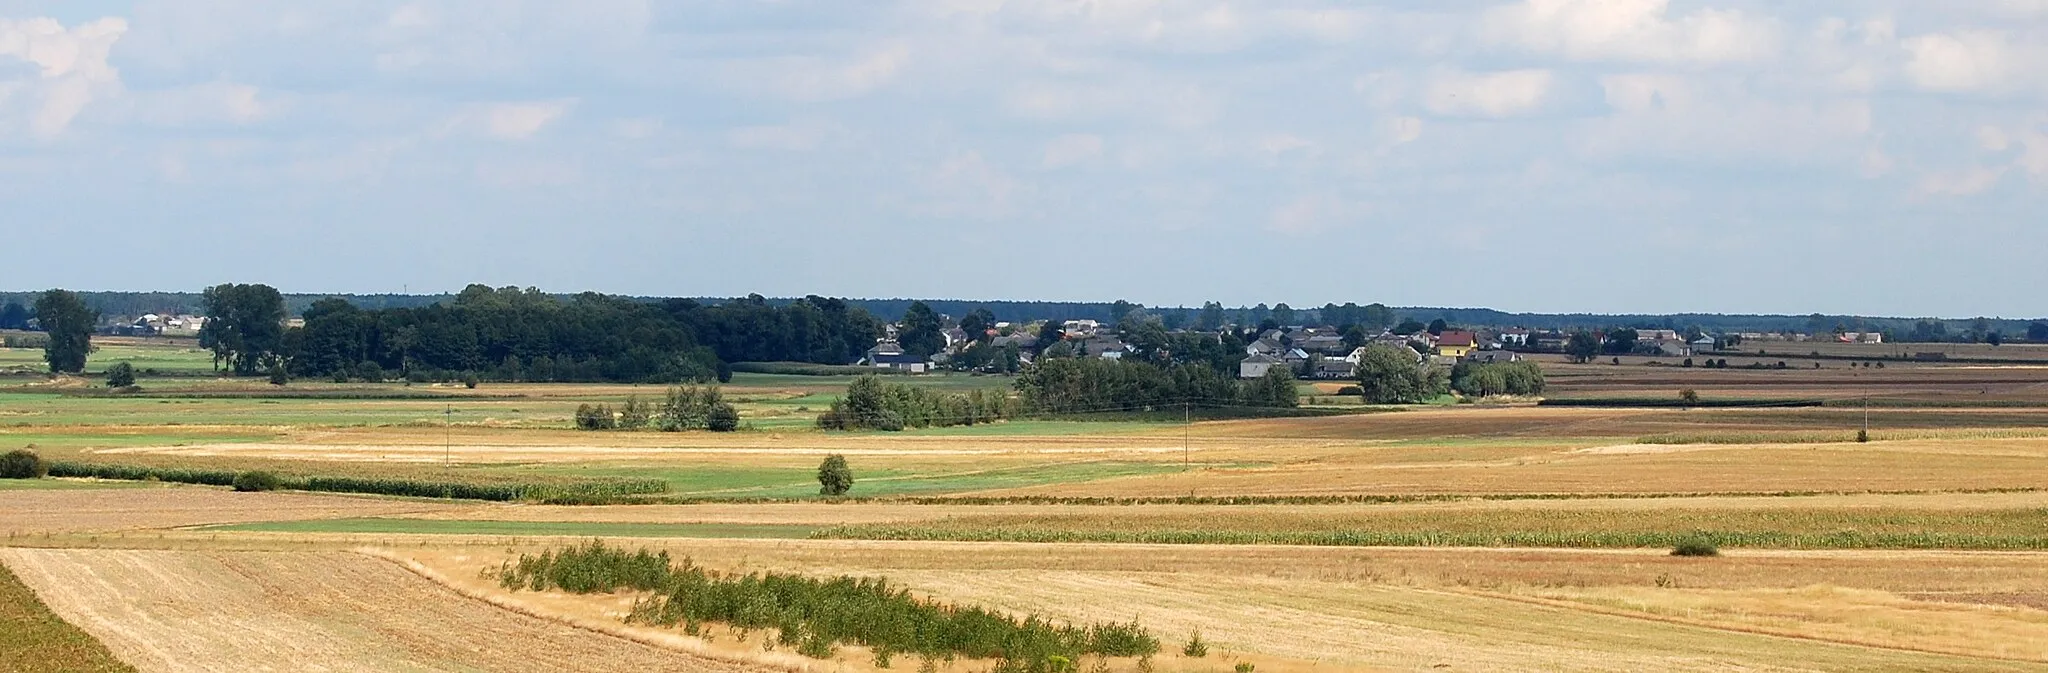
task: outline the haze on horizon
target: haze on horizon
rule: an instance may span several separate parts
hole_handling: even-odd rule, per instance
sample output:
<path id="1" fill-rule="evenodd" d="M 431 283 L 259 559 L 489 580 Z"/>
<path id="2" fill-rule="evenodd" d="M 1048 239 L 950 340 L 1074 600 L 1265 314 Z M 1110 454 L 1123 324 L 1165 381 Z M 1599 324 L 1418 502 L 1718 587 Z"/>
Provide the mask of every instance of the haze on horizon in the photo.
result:
<path id="1" fill-rule="evenodd" d="M 470 282 L 659 296 L 789 295 L 1131 301 L 1154 305 L 1358 302 L 1542 312 L 1684 312 L 2041 317 L 2048 216 L 2048 1 L 1497 0 L 1342 2 L 650 2 L 30 1 L 0 0 L 0 209 L 10 215 L 0 289 L 194 290 L 219 282 L 264 282 L 288 292 L 454 292 Z"/>

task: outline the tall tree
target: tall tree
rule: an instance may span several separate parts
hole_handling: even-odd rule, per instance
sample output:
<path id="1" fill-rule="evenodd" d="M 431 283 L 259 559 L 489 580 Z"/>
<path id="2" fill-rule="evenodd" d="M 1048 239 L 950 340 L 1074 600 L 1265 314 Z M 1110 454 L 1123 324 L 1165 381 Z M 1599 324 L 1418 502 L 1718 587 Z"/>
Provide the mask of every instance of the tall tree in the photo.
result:
<path id="1" fill-rule="evenodd" d="M 202 347 L 213 351 L 216 367 L 226 363 L 236 375 L 253 375 L 266 370 L 282 352 L 287 314 L 282 297 L 276 289 L 263 284 L 234 284 L 230 283 L 205 289 L 202 300 L 207 319 L 199 334 Z"/>
<path id="2" fill-rule="evenodd" d="M 1365 402 L 1376 404 L 1408 404 L 1425 402 L 1443 393 L 1437 376 L 1432 375 L 1434 368 L 1418 362 L 1413 353 L 1401 347 L 1379 344 L 1366 346 L 1357 370 Z"/>
<path id="3" fill-rule="evenodd" d="M 28 320 L 30 316 L 28 309 L 18 302 L 9 301 L 0 311 L 0 329 L 26 329 Z"/>
<path id="4" fill-rule="evenodd" d="M 1220 328 L 1226 320 L 1223 307 L 1219 302 L 1210 301 L 1204 303 L 1195 322 L 1195 328 L 1202 330 L 1215 330 Z"/>
<path id="5" fill-rule="evenodd" d="M 899 343 L 907 354 L 922 357 L 929 357 L 945 347 L 945 338 L 942 333 L 943 325 L 941 317 L 924 302 L 919 301 L 911 304 L 902 321 L 898 336 Z"/>
<path id="6" fill-rule="evenodd" d="M 1634 352 L 1640 337 L 1639 332 L 1632 328 L 1624 328 L 1607 331 L 1603 348 L 1605 353 L 1613 355 L 1628 354 Z"/>
<path id="7" fill-rule="evenodd" d="M 1566 343 L 1565 351 L 1572 362 L 1583 363 L 1589 362 L 1600 352 L 1602 345 L 1601 340 L 1592 333 L 1584 331 L 1579 331 L 1571 334 Z"/>
<path id="8" fill-rule="evenodd" d="M 1276 305 L 1272 308 L 1271 317 L 1278 324 L 1282 326 L 1287 326 L 1296 325 L 1297 315 L 1297 311 L 1284 302 Z"/>
<path id="9" fill-rule="evenodd" d="M 90 309 L 76 293 L 60 289 L 52 289 L 45 292 L 35 303 L 36 317 L 42 329 L 49 334 L 45 350 L 45 359 L 51 373 L 59 374 L 83 372 L 91 347 L 91 336 L 99 317 L 98 313 Z"/>
<path id="10" fill-rule="evenodd" d="M 965 332 L 971 340 L 984 343 L 990 340 L 989 331 L 993 328 L 996 321 L 993 313 L 985 308 L 976 308 L 961 319 L 959 325 L 961 330 Z"/>
<path id="11" fill-rule="evenodd" d="M 1427 327 L 1427 331 L 1433 335 L 1440 335 L 1449 328 L 1446 322 L 1442 317 L 1431 321 Z"/>

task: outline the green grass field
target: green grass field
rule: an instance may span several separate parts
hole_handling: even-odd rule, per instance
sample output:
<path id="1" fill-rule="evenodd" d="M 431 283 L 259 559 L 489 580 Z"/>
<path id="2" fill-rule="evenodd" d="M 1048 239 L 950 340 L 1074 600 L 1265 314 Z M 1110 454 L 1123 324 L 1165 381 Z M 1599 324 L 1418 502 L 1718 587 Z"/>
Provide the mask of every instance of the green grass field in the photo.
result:
<path id="1" fill-rule="evenodd" d="M 482 535 L 533 536 L 703 538 L 780 539 L 804 539 L 818 530 L 810 526 L 755 524 L 679 524 L 580 522 L 534 522 L 373 518 L 355 518 L 225 525 L 208 527 L 201 530 L 315 533 Z"/>
<path id="2" fill-rule="evenodd" d="M 214 373 L 212 354 L 188 343 L 138 345 L 121 343 L 117 344 L 95 344 L 95 351 L 88 356 L 86 371 L 88 376 L 96 376 L 115 362 L 128 362 L 142 372 L 154 371 L 165 375 L 182 376 Z M 38 372 L 45 370 L 44 352 L 40 349 L 0 348 L 0 371 L 22 368 Z"/>
<path id="3" fill-rule="evenodd" d="M 83 631 L 65 622 L 51 611 L 4 565 L 0 565 L 0 671 L 71 673 L 134 672 L 133 668 L 115 658 L 103 645 Z"/>
<path id="4" fill-rule="evenodd" d="M 869 497 L 958 493 L 1048 484 L 1084 482 L 1116 477 L 1155 474 L 1179 470 L 1179 466 L 1147 463 L 1106 463 L 1088 462 L 973 470 L 942 466 L 918 467 L 904 465 L 882 468 L 859 468 L 852 496 Z M 669 481 L 672 495 L 726 498 L 759 498 L 778 499 L 816 497 L 818 490 L 814 467 L 758 468 L 716 466 L 658 467 L 630 465 L 543 465 L 477 469 L 495 473 L 585 478 L 657 478 Z"/>

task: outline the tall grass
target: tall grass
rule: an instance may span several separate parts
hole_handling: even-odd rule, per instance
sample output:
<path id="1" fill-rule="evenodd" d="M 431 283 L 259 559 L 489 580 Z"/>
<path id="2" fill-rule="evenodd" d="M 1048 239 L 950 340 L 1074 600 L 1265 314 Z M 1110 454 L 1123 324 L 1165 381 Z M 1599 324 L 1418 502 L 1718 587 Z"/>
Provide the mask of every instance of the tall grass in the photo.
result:
<path id="1" fill-rule="evenodd" d="M 884 579 L 842 576 L 826 579 L 783 573 L 726 574 L 697 566 L 689 560 L 673 563 L 665 552 L 626 551 L 595 542 L 521 557 L 498 570 L 498 579 L 505 588 L 600 593 L 628 589 L 653 592 L 636 603 L 628 621 L 669 627 L 714 622 L 745 630 L 774 629 L 783 643 L 810 657 L 827 658 L 840 643 L 872 647 L 880 660 L 895 653 L 1002 660 L 995 670 L 1019 673 L 1062 673 L 1083 654 L 1110 657 L 1148 656 L 1159 651 L 1159 641 L 1136 623 L 1058 624 L 1032 615 L 1021 620 L 993 610 L 922 599 Z"/>
<path id="2" fill-rule="evenodd" d="M 660 479 L 618 479 L 588 480 L 560 483 L 492 483 L 317 475 L 309 476 L 279 475 L 278 487 L 292 490 L 497 501 L 613 501 L 635 495 L 665 493 L 669 483 Z M 50 476 L 118 480 L 157 481 L 233 487 L 242 471 L 154 467 L 136 465 L 58 461 L 50 464 Z"/>

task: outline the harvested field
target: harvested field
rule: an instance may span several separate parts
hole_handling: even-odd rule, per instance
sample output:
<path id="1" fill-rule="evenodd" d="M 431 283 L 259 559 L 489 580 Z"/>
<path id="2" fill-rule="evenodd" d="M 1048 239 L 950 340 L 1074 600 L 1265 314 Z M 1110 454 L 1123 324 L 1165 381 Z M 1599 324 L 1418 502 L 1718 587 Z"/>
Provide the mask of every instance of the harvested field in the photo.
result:
<path id="1" fill-rule="evenodd" d="M 2040 648 L 2012 642 L 2048 632 L 2042 612 L 1990 606 L 1927 603 L 1894 596 L 1892 592 L 1972 585 L 2014 591 L 2048 568 L 2048 555 L 1764 551 L 1708 560 L 1674 558 L 1659 552 L 1191 547 L 774 541 L 668 542 L 649 540 L 621 544 L 655 546 L 715 567 L 885 576 L 945 600 L 983 604 L 1074 621 L 1136 619 L 1173 645 L 1198 628 L 1217 648 L 1203 664 L 1163 654 L 1160 670 L 1208 670 L 1212 662 L 1253 661 L 1262 672 L 1344 669 L 1551 670 L 2041 670 Z M 1801 591 L 1829 599 L 1811 603 L 1812 625 L 1729 611 L 1704 612 L 1696 622 L 1677 622 L 1649 608 L 1627 609 L 1541 596 L 1541 591 L 1625 591 L 1603 587 L 1653 587 L 1660 575 L 1676 586 L 1663 590 L 1672 605 L 1720 592 L 1746 597 Z M 403 552 L 459 583 L 501 560 L 498 546 L 461 550 Z M 618 609 L 618 598 L 519 594 L 557 609 L 591 616 Z M 1809 588 L 1833 576 L 1853 581 L 1834 594 Z"/>
<path id="2" fill-rule="evenodd" d="M 740 667 L 591 632 L 510 611 L 458 595 L 385 560 L 350 553 L 174 552 L 157 551 L 0 549 L 0 557 L 60 615 L 101 639 L 113 652 L 143 671 L 267 671 L 339 670 L 360 671 L 738 671 Z"/>
<path id="3" fill-rule="evenodd" d="M 121 673 L 135 670 L 116 658 L 98 641 L 53 614 L 4 564 L 0 564 L 0 670 L 8 673 L 35 671 L 46 673 Z"/>
<path id="4" fill-rule="evenodd" d="M 55 533 L 101 532 L 247 522 L 387 515 L 433 511 L 454 506 L 444 503 L 377 498 L 272 492 L 262 493 L 239 493 L 222 489 L 194 487 L 27 490 L 0 492 L 0 532 L 10 536 Z"/>

